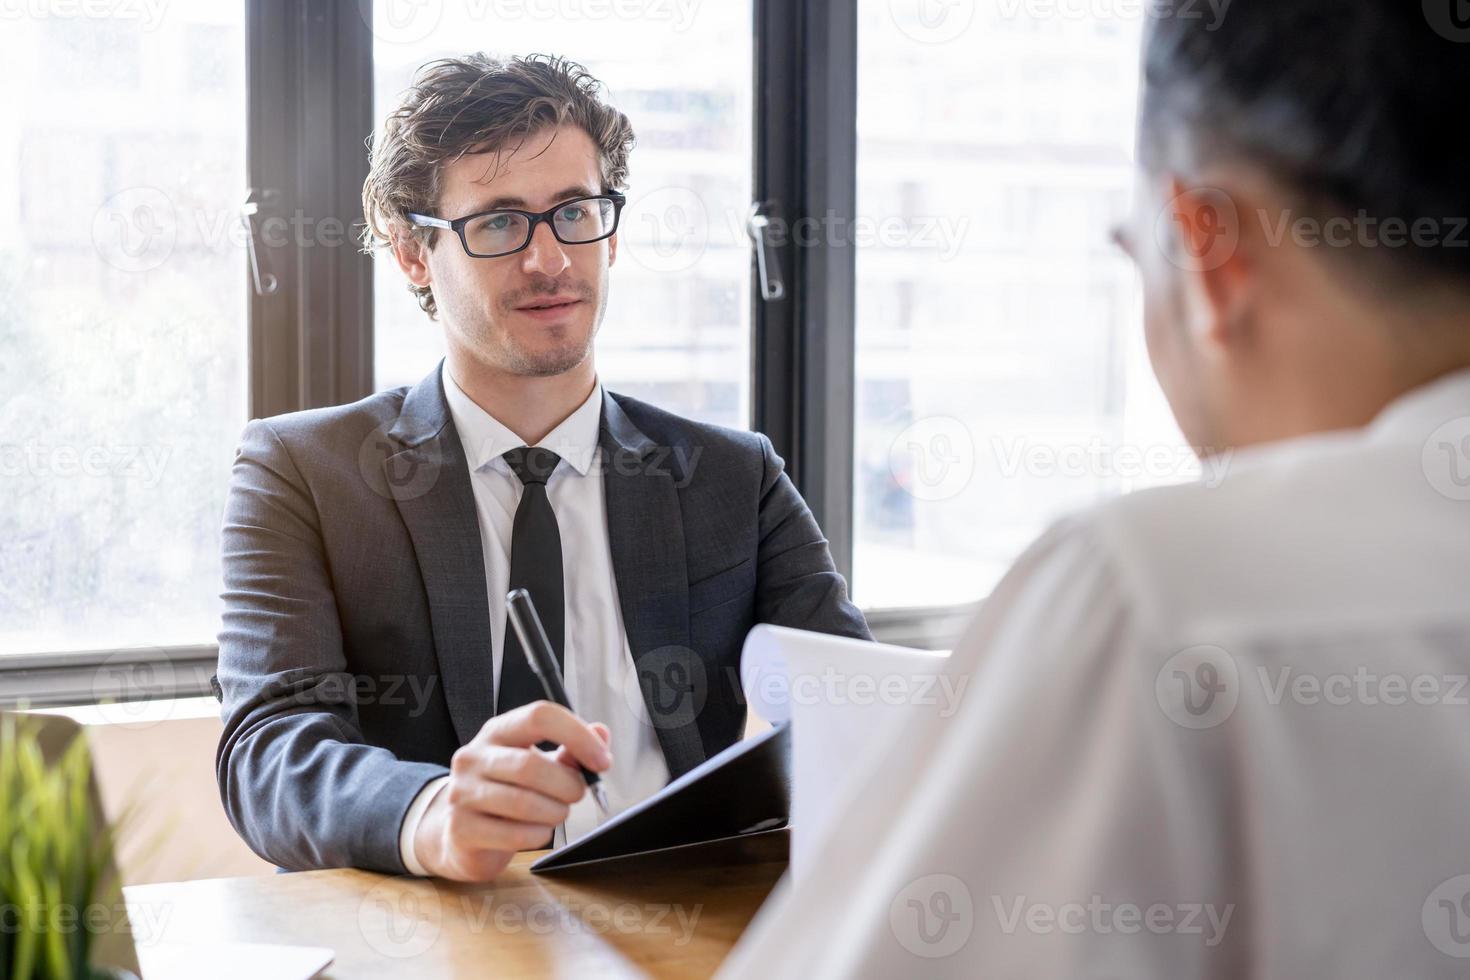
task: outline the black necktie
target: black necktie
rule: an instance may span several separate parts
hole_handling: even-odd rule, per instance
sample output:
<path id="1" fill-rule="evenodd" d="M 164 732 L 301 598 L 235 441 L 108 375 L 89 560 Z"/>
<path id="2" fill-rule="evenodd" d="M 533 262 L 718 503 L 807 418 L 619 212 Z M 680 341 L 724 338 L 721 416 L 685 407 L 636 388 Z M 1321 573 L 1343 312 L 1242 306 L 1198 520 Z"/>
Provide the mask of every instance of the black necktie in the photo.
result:
<path id="1" fill-rule="evenodd" d="M 509 589 L 525 588 L 530 594 L 550 640 L 559 667 L 564 666 L 564 587 L 561 542 L 556 518 L 547 496 L 547 482 L 561 458 L 548 449 L 521 447 L 504 453 L 504 458 L 523 485 L 523 492 L 514 517 L 511 546 Z M 507 616 L 505 631 L 497 713 L 502 713 L 531 702 L 545 699 L 544 690 L 531 669 Z"/>

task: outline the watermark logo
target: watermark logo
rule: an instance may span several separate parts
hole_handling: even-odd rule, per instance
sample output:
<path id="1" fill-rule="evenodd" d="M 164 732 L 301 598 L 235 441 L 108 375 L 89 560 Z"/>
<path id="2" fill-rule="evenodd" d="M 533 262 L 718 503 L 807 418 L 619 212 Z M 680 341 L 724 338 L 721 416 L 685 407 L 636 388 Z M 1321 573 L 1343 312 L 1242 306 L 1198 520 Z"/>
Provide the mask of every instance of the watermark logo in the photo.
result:
<path id="1" fill-rule="evenodd" d="M 1157 702 L 1168 718 L 1182 727 L 1199 730 L 1217 727 L 1229 718 L 1237 706 L 1241 688 L 1237 665 L 1233 657 L 1220 646 L 1198 645 L 1174 654 L 1156 674 L 1155 691 Z"/>
<path id="2" fill-rule="evenodd" d="M 636 262 L 653 272 L 665 273 L 685 271 L 693 267 L 703 256 L 710 240 L 710 218 L 702 197 L 688 187 L 668 186 L 656 189 L 630 202 L 622 219 L 621 246 L 629 250 Z"/>
<path id="3" fill-rule="evenodd" d="M 150 728 L 172 717 L 174 702 L 168 699 L 176 687 L 174 667 L 166 652 L 158 647 L 116 652 L 108 657 L 92 672 L 91 693 L 99 716 L 104 723 L 135 730 Z"/>
<path id="4" fill-rule="evenodd" d="M 1470 43 L 1470 0 L 1423 0 L 1423 10 L 1427 21 L 1433 30 L 1445 39 L 1458 43 Z"/>
<path id="5" fill-rule="evenodd" d="M 398 423 L 391 419 L 376 426 L 361 443 L 359 453 L 359 473 L 366 484 L 380 496 L 397 501 L 417 499 L 430 492 L 436 484 L 444 463 L 442 447 L 436 438 L 418 446 L 406 449 L 387 434 Z"/>
<path id="6" fill-rule="evenodd" d="M 408 878 L 388 878 L 375 885 L 363 898 L 358 909 L 359 931 L 369 946 L 381 955 L 396 959 L 405 959 L 420 956 L 434 946 L 441 932 L 443 912 L 437 889 L 432 882 Z"/>
<path id="7" fill-rule="evenodd" d="M 889 923 L 894 936 L 905 949 L 919 957 L 935 959 L 951 956 L 965 946 L 973 932 L 975 915 L 972 895 L 964 881 L 951 874 L 931 874 L 914 880 L 901 890 L 890 904 Z"/>
<path id="8" fill-rule="evenodd" d="M 947 416 L 932 416 L 918 420 L 900 432 L 889 447 L 889 465 L 891 474 L 896 483 L 918 500 L 932 502 L 950 499 L 963 492 L 973 478 L 976 462 L 976 449 L 969 429 L 958 419 Z"/>
<path id="9" fill-rule="evenodd" d="M 1154 226 L 1155 240 L 1163 255 L 1175 266 L 1186 271 L 1202 272 L 1218 269 L 1233 257 L 1239 245 L 1240 227 L 1238 210 L 1229 194 L 1218 188 L 1205 187 L 1193 189 L 1175 196 L 1159 211 Z"/>
<path id="10" fill-rule="evenodd" d="M 409 45 L 419 43 L 431 35 L 442 20 L 445 0 L 358 0 L 358 15 L 377 40 L 387 44 Z"/>
<path id="11" fill-rule="evenodd" d="M 156 187 L 140 186 L 122 190 L 108 198 L 93 216 L 92 239 L 98 255 L 109 265 L 123 272 L 142 273 L 158 268 L 169 258 L 177 241 L 179 221 L 173 203 L 167 194 Z"/>
<path id="12" fill-rule="evenodd" d="M 973 22 L 976 12 L 975 0 L 889 0 L 890 15 L 898 29 L 914 41 L 924 44 L 943 44 L 955 40 L 966 32 Z"/>
<path id="13" fill-rule="evenodd" d="M 1470 958 L 1470 874 L 1462 874 L 1450 878 L 1439 884 L 1424 901 L 1421 911 L 1421 924 L 1425 935 L 1438 951 L 1447 956 L 1458 958 Z"/>
<path id="14" fill-rule="evenodd" d="M 1438 427 L 1426 441 L 1423 447 L 1421 460 L 1424 474 L 1432 487 L 1444 497 L 1457 501 L 1470 501 L 1470 415 L 1451 420 Z"/>
<path id="15" fill-rule="evenodd" d="M 677 729 L 694 723 L 704 707 L 709 693 L 708 671 L 704 663 L 694 651 L 686 647 L 671 645 L 653 650 L 625 663 L 621 684 L 624 700 L 640 720 L 656 729 Z"/>

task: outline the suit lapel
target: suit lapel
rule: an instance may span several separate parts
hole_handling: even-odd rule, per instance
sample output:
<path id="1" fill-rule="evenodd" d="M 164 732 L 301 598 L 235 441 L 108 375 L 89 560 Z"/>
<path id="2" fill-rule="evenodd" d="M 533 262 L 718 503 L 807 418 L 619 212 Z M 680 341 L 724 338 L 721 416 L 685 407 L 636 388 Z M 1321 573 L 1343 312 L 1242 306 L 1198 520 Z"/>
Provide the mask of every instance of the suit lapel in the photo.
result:
<path id="1" fill-rule="evenodd" d="M 405 447 L 382 461 L 383 475 L 413 542 L 428 601 L 435 650 L 451 720 L 461 744 L 469 742 L 493 713 L 492 653 L 487 590 L 477 512 L 464 453 L 443 392 L 440 371 L 438 367 L 407 394 L 399 419 L 387 434 Z"/>
<path id="2" fill-rule="evenodd" d="M 687 580 L 683 526 L 670 460 L 631 422 L 613 397 L 605 391 L 600 439 L 611 554 L 626 633 L 650 720 L 654 724 L 671 773 L 676 778 L 706 758 L 696 719 L 708 690 L 703 665 L 690 647 Z"/>

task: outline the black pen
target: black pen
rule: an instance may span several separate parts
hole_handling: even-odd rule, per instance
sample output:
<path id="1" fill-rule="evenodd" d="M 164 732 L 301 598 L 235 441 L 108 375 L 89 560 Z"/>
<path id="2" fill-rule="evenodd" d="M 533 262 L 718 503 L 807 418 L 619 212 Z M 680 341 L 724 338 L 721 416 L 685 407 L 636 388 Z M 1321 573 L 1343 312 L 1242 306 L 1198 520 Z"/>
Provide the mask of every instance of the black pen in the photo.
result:
<path id="1" fill-rule="evenodd" d="M 528 591 L 518 587 L 507 594 L 506 601 L 509 618 L 532 671 L 541 683 L 547 699 L 573 711 L 564 688 L 556 659 L 543 625 Z M 609 805 L 598 775 L 579 763 L 578 767 L 594 799 L 604 816 L 609 816 Z"/>

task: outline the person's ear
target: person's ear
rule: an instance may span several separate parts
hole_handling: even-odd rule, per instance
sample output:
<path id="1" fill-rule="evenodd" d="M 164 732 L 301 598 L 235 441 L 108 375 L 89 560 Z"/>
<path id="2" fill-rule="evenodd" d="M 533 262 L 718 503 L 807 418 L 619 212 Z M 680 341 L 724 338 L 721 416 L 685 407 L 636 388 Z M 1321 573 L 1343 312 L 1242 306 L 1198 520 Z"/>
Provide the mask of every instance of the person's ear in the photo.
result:
<path id="1" fill-rule="evenodd" d="M 392 231 L 392 248 L 395 259 L 410 282 L 416 286 L 423 287 L 431 285 L 432 279 L 428 264 L 429 243 L 420 239 L 405 228 L 395 226 Z"/>
<path id="2" fill-rule="evenodd" d="M 608 255 L 608 267 L 614 266 L 616 260 L 618 240 L 618 233 L 616 232 L 609 238 Z"/>
<path id="3" fill-rule="evenodd" d="M 1165 245 L 1171 262 L 1179 269 L 1183 304 L 1189 330 L 1200 342 L 1218 346 L 1236 346 L 1249 341 L 1258 286 L 1256 244 L 1242 217 L 1251 212 L 1239 193 L 1222 187 L 1187 182 L 1176 176 L 1168 177 L 1164 191 L 1166 203 L 1160 220 L 1167 222 L 1169 243 Z"/>

